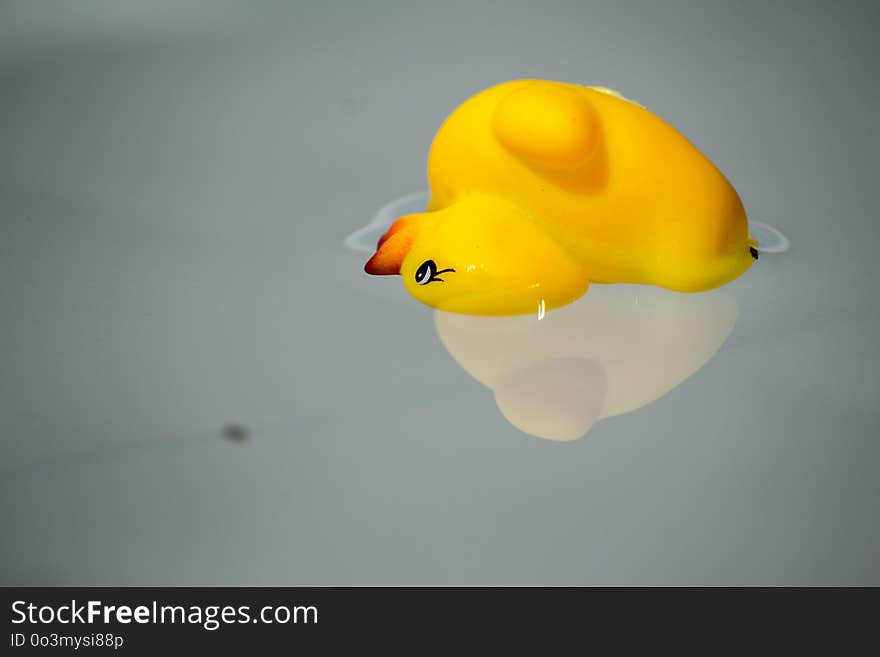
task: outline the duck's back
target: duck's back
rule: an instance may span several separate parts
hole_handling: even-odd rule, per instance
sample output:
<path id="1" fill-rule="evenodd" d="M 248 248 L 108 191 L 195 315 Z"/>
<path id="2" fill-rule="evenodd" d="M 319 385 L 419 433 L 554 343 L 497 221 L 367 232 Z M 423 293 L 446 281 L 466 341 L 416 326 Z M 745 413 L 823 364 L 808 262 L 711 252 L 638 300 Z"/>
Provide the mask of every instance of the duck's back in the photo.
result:
<path id="1" fill-rule="evenodd" d="M 431 149 L 428 166 L 433 208 L 445 207 L 463 195 L 474 193 L 496 195 L 519 205 L 526 220 L 533 221 L 586 265 L 593 281 L 647 283 L 688 291 L 715 287 L 740 274 L 751 264 L 745 213 L 737 193 L 717 168 L 675 129 L 640 106 L 604 90 L 552 82 L 522 80 L 505 83 L 481 92 L 456 109 L 438 131 Z"/>

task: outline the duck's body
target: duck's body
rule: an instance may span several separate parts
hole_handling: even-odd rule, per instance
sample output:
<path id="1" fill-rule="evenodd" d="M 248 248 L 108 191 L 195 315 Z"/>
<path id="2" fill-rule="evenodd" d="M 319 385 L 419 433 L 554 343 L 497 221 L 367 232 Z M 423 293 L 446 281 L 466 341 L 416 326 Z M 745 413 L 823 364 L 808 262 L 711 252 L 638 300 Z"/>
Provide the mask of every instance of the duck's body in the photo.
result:
<path id="1" fill-rule="evenodd" d="M 642 107 L 606 90 L 554 82 L 526 80 L 505 83 L 481 92 L 457 108 L 437 132 L 427 163 L 432 196 L 427 213 L 404 217 L 391 228 L 367 268 L 371 273 L 402 273 L 407 289 L 422 302 L 446 310 L 476 314 L 513 314 L 566 304 L 581 295 L 590 283 L 646 283 L 686 292 L 715 288 L 742 274 L 753 263 L 755 242 L 749 237 L 745 212 L 736 191 L 716 167 L 676 130 Z M 436 269 L 453 269 L 437 285 L 425 285 L 415 279 L 419 266 L 432 262 Z"/>

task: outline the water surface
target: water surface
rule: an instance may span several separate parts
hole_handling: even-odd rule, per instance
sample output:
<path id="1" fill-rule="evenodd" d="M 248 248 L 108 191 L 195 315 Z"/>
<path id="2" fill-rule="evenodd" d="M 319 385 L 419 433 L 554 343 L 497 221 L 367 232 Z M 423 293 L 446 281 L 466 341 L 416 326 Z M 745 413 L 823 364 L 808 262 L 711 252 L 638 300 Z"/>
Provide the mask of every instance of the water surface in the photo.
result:
<path id="1" fill-rule="evenodd" d="M 880 584 L 880 441 L 880 381 L 876 194 L 877 10 L 872 3 L 690 3 L 501 3 L 379 3 L 347 7 L 171 5 L 86 16 L 64 4 L 6 6 L 0 24 L 0 336 L 0 500 L 2 584 Z M 433 133 L 454 105 L 485 86 L 526 75 L 616 87 L 671 121 L 716 162 L 739 190 L 751 217 L 781 229 L 792 240 L 789 252 L 765 258 L 703 306 L 657 311 L 690 339 L 653 345 L 630 320 L 601 324 L 600 301 L 619 314 L 646 312 L 625 287 L 573 309 L 575 333 L 563 351 L 541 353 L 543 341 L 508 335 L 523 362 L 490 362 L 499 339 L 471 325 L 442 320 L 407 296 L 398 280 L 364 276 L 363 256 L 340 245 L 387 200 L 425 187 L 424 163 Z M 556 438 L 589 429 L 579 440 L 553 441 L 532 436 L 562 417 Z M 572 380 L 583 406 L 543 391 Z"/>

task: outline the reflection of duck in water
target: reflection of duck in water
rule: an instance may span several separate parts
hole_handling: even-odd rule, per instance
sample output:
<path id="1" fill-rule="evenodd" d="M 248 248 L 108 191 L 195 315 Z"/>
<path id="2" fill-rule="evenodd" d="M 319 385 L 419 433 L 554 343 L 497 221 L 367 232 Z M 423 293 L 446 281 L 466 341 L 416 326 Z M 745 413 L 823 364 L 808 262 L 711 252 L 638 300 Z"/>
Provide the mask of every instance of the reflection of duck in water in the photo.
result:
<path id="1" fill-rule="evenodd" d="M 575 304 L 550 312 L 540 322 L 533 316 L 507 317 L 478 317 L 436 312 L 435 323 L 439 338 L 453 358 L 474 378 L 493 390 L 499 409 L 509 422 L 526 433 L 547 439 L 572 440 L 584 435 L 597 420 L 633 411 L 665 395 L 702 367 L 716 353 L 733 329 L 738 311 L 735 302 L 721 291 L 685 296 L 662 289 L 642 286 L 595 286 L 588 295 Z"/>
<path id="2" fill-rule="evenodd" d="M 758 256 L 739 196 L 723 174 L 679 132 L 644 108 L 604 89 L 537 80 L 519 80 L 491 87 L 466 101 L 445 120 L 433 142 L 427 166 L 432 195 L 426 211 L 401 216 L 386 232 L 364 269 L 371 274 L 400 274 L 409 293 L 423 303 L 444 311 L 482 315 L 522 314 L 562 306 L 582 296 L 591 282 L 648 284 L 689 292 L 711 289 L 738 277 Z"/>

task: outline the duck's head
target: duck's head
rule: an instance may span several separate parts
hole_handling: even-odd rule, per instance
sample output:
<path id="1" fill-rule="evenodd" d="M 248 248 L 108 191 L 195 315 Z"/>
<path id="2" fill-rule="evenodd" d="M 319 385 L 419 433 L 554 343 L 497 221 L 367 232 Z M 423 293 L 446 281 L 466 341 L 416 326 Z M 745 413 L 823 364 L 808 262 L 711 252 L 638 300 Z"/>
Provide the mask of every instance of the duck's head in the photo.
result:
<path id="1" fill-rule="evenodd" d="M 480 315 L 508 315 L 538 312 L 567 304 L 584 294 L 589 284 L 584 268 L 557 243 L 540 230 L 524 211 L 503 200 L 488 196 L 474 196 L 461 199 L 440 210 L 408 215 L 397 220 L 379 241 L 376 252 L 365 266 L 365 272 L 375 275 L 401 274 L 406 289 L 416 299 L 429 306 L 450 312 Z"/>

